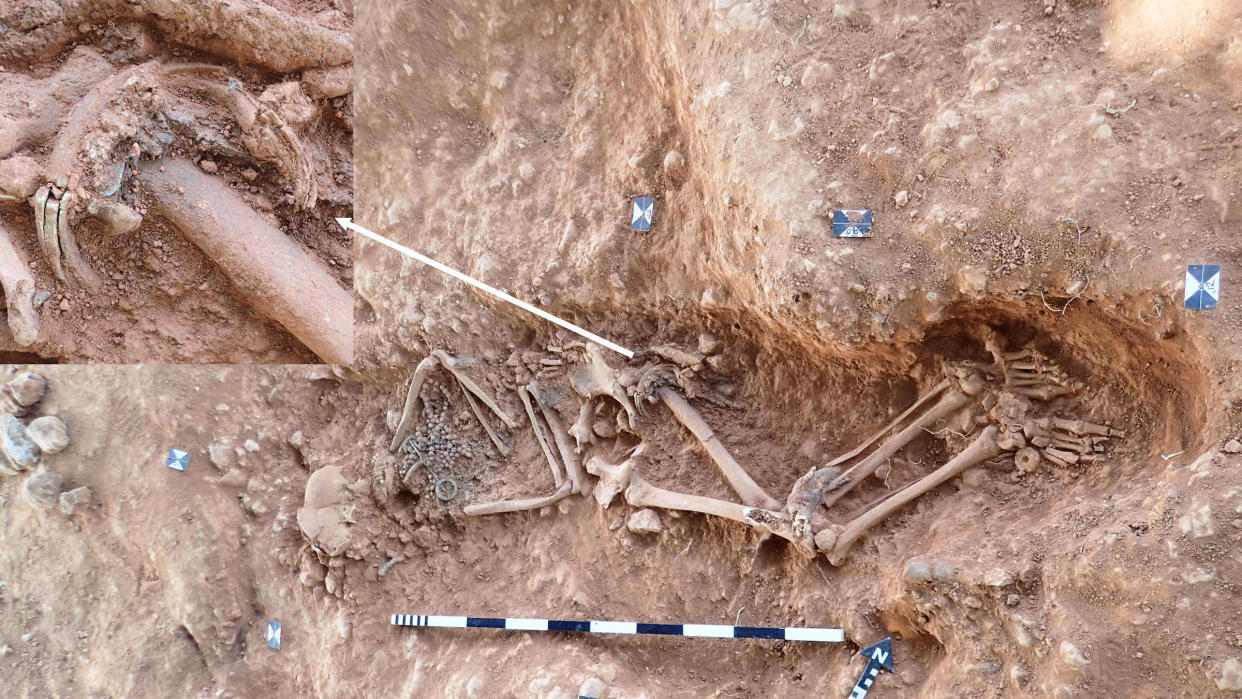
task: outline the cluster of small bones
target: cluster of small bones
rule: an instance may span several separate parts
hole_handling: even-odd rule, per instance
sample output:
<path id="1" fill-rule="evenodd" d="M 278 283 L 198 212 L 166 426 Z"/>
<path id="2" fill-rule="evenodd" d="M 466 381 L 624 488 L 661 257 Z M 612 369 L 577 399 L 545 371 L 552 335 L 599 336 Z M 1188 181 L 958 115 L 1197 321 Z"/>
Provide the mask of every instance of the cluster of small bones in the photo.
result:
<path id="1" fill-rule="evenodd" d="M 607 509 L 619 494 L 633 507 L 697 512 L 743 523 L 766 535 L 782 536 L 807 553 L 824 553 L 832 564 L 840 564 L 861 536 L 912 501 L 967 470 L 985 464 L 1010 466 L 1028 474 L 1045 462 L 1062 468 L 1100 461 L 1109 439 L 1126 435 L 1111 426 L 1051 415 L 1049 403 L 1082 390 L 1053 361 L 1032 348 L 1006 352 L 995 333 L 986 341 L 995 363 L 944 362 L 942 380 L 918 397 L 909 408 L 850 451 L 799 477 L 783 502 L 771 496 L 750 477 L 686 397 L 728 402 L 704 385 L 705 363 L 701 357 L 670 347 L 657 347 L 635 356 L 636 365 L 613 369 L 596 345 L 577 343 L 557 349 L 564 359 L 552 361 L 558 371 L 546 371 L 518 391 L 526 413 L 552 474 L 556 490 L 548 495 L 467 505 L 465 515 L 481 515 L 539 509 L 575 494 L 594 498 Z M 647 444 L 637 430 L 639 411 L 660 402 L 696 439 L 740 499 L 740 503 L 662 489 L 644 480 L 639 472 Z M 833 524 L 823 512 L 884 466 L 916 438 L 927 433 L 943 436 L 950 447 L 962 446 L 950 460 L 913 483 L 899 489 L 843 525 Z M 474 415 L 502 455 L 509 453 L 510 443 L 489 424 L 480 403 L 511 430 L 520 424 L 463 371 L 471 362 L 436 350 L 416 368 L 391 448 L 395 451 L 413 430 L 420 391 L 430 372 L 444 367 L 460 385 Z M 624 432 L 640 441 L 619 464 L 602 459 L 593 447 Z M 566 429 L 557 416 L 556 406 L 567 394 L 564 384 L 581 399 L 578 421 Z M 608 403 L 617 407 L 615 419 L 601 429 L 597 417 Z"/>

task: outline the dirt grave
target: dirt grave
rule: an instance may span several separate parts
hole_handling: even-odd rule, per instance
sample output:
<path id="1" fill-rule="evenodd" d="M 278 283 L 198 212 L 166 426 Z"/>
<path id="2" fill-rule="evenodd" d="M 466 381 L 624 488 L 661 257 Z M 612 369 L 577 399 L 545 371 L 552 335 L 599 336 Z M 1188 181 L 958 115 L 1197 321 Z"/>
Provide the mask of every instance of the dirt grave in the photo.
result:
<path id="1" fill-rule="evenodd" d="M 349 361 L 351 355 L 323 337 L 351 331 L 349 314 L 309 329 L 301 318 L 349 307 L 353 272 L 350 239 L 332 219 L 349 214 L 352 195 L 352 3 L 192 2 L 77 0 L 63 3 L 7 3 L 0 6 L 0 208 L 0 273 L 4 278 L 10 331 L 0 347 L 13 361 L 218 363 Z M 253 281 L 258 277 L 303 279 L 307 270 L 320 277 L 312 294 L 287 292 L 284 297 Z M 239 232 L 232 240 L 203 241 L 204 220 L 216 220 L 216 229 Z M 194 164 L 176 183 L 157 176 L 180 161 Z M 266 236 L 291 242 L 277 251 L 248 241 Z M 235 203 L 222 209 L 211 188 L 232 192 Z M 285 309 L 279 299 L 298 299 L 308 310 Z"/>

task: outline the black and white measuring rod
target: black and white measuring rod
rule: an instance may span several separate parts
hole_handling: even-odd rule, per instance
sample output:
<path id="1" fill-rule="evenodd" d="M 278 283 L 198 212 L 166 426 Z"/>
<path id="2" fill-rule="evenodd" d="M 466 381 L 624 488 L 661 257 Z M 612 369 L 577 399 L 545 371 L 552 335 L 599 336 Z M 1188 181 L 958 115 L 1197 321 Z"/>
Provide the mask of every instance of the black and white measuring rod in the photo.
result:
<path id="1" fill-rule="evenodd" d="M 406 627 L 475 628 L 503 629 L 517 631 L 560 631 L 605 634 L 646 635 L 667 635 L 704 638 L 742 638 L 831 643 L 844 642 L 844 631 L 836 628 L 794 627 L 761 627 L 705 624 L 681 624 L 614 621 L 573 621 L 526 618 L 489 618 L 453 616 L 395 614 L 391 618 L 391 625 Z"/>

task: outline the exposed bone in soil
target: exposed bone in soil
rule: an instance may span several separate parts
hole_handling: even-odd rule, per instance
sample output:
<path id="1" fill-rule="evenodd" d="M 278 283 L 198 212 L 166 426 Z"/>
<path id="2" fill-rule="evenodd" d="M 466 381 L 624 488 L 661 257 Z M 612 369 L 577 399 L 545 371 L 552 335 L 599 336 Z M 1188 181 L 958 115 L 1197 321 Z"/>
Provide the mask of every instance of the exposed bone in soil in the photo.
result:
<path id="1" fill-rule="evenodd" d="M 235 195 L 238 216 L 301 245 L 324 269 L 315 276 L 336 288 L 300 299 L 318 324 L 341 322 L 340 307 L 323 300 L 348 300 L 353 272 L 349 238 L 332 219 L 349 213 L 352 194 L 350 81 L 352 6 L 332 9 L 255 1 L 188 3 L 166 0 L 133 3 L 91 0 L 0 7 L 0 191 L 0 211 L 35 281 L 34 305 L 42 320 L 35 342 L 9 341 L 11 348 L 52 361 L 310 362 L 348 360 L 347 344 L 307 325 L 308 319 L 285 319 L 304 326 L 296 330 L 270 318 L 272 308 L 252 308 L 253 298 L 154 209 L 156 192 L 143 190 L 135 175 L 140 168 L 176 159 L 193 164 L 178 186 L 216 175 Z M 304 344 L 306 335 L 318 335 L 314 348 Z M 348 335 L 348 326 L 331 331 Z"/>

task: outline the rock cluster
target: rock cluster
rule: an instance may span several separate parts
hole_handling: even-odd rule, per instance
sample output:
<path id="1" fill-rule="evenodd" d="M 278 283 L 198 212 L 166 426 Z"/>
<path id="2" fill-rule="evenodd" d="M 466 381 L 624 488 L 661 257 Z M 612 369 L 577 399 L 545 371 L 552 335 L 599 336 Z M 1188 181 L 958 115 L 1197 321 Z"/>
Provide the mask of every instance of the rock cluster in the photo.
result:
<path id="1" fill-rule="evenodd" d="M 34 418 L 27 424 L 20 419 L 30 413 L 46 392 L 47 382 L 42 376 L 26 370 L 13 376 L 0 386 L 0 473 L 17 477 L 24 472 L 33 472 L 23 485 L 24 498 L 32 505 L 42 509 L 58 508 L 67 516 L 77 514 L 89 505 L 92 499 L 90 487 L 67 488 L 66 479 L 60 474 L 42 469 L 44 456 L 58 453 L 69 446 L 70 440 L 65 422 L 57 416 L 42 416 Z"/>

